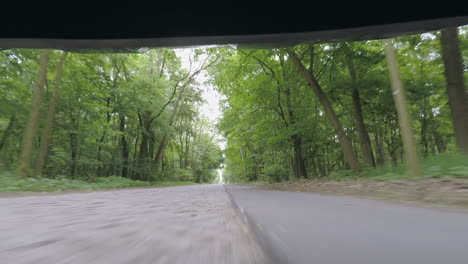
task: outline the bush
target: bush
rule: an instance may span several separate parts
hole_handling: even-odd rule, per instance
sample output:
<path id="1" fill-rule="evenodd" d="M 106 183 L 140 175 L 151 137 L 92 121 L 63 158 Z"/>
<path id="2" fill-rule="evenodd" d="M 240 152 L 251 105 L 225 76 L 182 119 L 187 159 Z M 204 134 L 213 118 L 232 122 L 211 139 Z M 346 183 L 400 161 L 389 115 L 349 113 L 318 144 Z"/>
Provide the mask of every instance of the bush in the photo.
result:
<path id="1" fill-rule="evenodd" d="M 174 171 L 174 180 L 181 181 L 194 181 L 195 179 L 195 178 L 191 170 L 189 169 L 183 169 L 179 168 Z"/>
<path id="2" fill-rule="evenodd" d="M 280 165 L 279 165 L 276 164 L 272 165 L 265 167 L 264 172 L 265 175 L 272 181 L 278 182 L 281 181 L 289 180 L 289 169 L 284 167 Z"/>
<path id="3" fill-rule="evenodd" d="M 151 185 L 147 182 L 135 180 L 130 180 L 130 179 L 117 176 L 111 176 L 109 177 L 99 177 L 94 180 L 94 185 L 99 188 L 116 188 L 137 187 L 143 187 Z"/>

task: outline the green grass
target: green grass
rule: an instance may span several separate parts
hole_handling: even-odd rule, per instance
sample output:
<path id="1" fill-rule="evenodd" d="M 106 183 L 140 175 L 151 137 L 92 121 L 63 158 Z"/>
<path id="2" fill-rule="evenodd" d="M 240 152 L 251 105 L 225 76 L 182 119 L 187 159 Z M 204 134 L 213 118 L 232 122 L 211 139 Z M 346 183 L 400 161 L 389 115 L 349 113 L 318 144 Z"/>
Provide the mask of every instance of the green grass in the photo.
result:
<path id="1" fill-rule="evenodd" d="M 157 187 L 183 185 L 191 185 L 196 183 L 191 182 L 177 181 L 151 182 L 132 180 L 126 178 L 114 176 L 108 177 L 99 177 L 90 182 L 81 180 L 75 180 L 63 178 L 47 179 L 49 178 L 31 178 L 21 179 L 12 173 L 4 172 L 0 174 L 0 191 L 8 192 L 23 191 L 54 191 L 77 190 L 90 190 L 115 189 L 137 187 Z"/>
<path id="2" fill-rule="evenodd" d="M 445 153 L 440 155 L 431 156 L 425 159 L 421 160 L 420 164 L 423 175 L 416 178 L 410 177 L 407 167 L 403 164 L 394 167 L 390 166 L 378 168 L 365 169 L 360 176 L 349 170 L 338 171 L 331 173 L 327 179 L 334 180 L 364 179 L 383 180 L 411 179 L 432 178 L 468 178 L 468 156 L 456 153 Z"/>

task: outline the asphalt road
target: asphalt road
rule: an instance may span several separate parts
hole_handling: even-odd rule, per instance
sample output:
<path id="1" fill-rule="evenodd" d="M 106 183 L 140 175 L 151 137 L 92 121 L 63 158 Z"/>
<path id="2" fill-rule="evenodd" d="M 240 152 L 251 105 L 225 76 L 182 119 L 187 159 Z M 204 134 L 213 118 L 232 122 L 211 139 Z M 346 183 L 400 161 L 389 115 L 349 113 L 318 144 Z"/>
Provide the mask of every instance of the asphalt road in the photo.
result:
<path id="1" fill-rule="evenodd" d="M 433 264 L 464 264 L 468 263 L 468 213 L 449 210 L 410 206 L 391 203 L 383 201 L 370 200 L 341 196 L 332 196 L 309 193 L 271 191 L 231 185 L 225 185 L 226 189 L 239 209 L 245 213 L 249 222 L 266 252 L 278 263 L 359 264 L 405 264 Z"/>
<path id="2" fill-rule="evenodd" d="M 0 198 L 0 264 L 53 264 L 58 263 L 95 264 L 149 264 L 160 263 L 177 264 L 181 263 L 208 264 L 233 263 L 237 264 L 258 263 L 269 263 L 252 233 L 248 229 L 241 215 L 236 212 L 227 193 L 222 185 L 198 185 L 174 187 L 111 191 L 87 193 L 9 198 Z"/>
<path id="3" fill-rule="evenodd" d="M 449 264 L 468 263 L 468 213 L 448 210 L 408 206 L 379 201 L 304 193 L 270 191 L 232 185 L 198 185 L 175 187 L 22 197 L 0 199 L 0 264 L 86 263 L 114 264 L 127 263 L 237 263 L 241 264 L 262 263 L 374 264 L 399 263 Z"/>

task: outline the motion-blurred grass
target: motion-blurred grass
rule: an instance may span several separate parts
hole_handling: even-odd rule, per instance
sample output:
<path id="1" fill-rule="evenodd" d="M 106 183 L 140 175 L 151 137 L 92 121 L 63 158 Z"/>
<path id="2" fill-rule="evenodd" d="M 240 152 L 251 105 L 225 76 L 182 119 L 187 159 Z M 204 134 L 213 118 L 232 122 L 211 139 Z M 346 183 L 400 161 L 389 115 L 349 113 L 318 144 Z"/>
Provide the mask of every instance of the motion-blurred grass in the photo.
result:
<path id="1" fill-rule="evenodd" d="M 137 187 L 155 187 L 164 186 L 187 185 L 196 184 L 192 182 L 182 181 L 147 182 L 144 181 L 132 180 L 125 178 L 116 176 L 106 177 L 99 177 L 91 181 L 77 180 L 67 179 L 63 177 L 53 178 L 55 179 L 43 178 L 29 178 L 21 179 L 11 172 L 0 173 L 0 191 L 8 192 L 23 191 L 54 191 L 77 190 L 90 190 L 111 189 L 115 189 Z"/>
<path id="2" fill-rule="evenodd" d="M 364 179 L 383 180 L 412 179 L 433 178 L 468 178 L 468 156 L 457 153 L 444 153 L 437 155 L 428 157 L 421 160 L 420 165 L 422 171 L 422 175 L 418 177 L 410 177 L 406 164 L 400 164 L 397 166 L 390 166 L 374 168 L 366 168 L 359 176 L 350 170 L 344 170 L 331 173 L 327 179 L 334 180 Z"/>

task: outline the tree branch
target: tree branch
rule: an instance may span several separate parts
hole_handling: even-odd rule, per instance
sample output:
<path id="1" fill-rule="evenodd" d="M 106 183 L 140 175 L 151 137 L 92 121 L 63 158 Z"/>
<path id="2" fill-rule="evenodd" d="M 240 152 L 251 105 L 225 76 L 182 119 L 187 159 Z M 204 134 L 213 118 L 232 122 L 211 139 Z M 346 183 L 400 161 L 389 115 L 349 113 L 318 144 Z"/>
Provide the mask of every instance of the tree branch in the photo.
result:
<path id="1" fill-rule="evenodd" d="M 209 64 L 205 65 L 209 58 L 210 58 L 208 55 L 207 57 L 203 62 L 201 66 L 191 74 L 190 73 L 192 66 L 192 62 L 190 56 L 189 59 L 190 62 L 189 71 L 185 77 L 177 81 L 172 92 L 170 99 L 164 104 L 162 108 L 158 113 L 158 114 L 154 116 L 151 120 L 151 122 L 162 114 L 169 104 L 172 103 L 173 99 L 174 99 L 180 83 L 181 82 L 186 78 L 188 77 L 188 79 L 184 84 L 180 86 L 181 88 L 185 87 L 192 82 L 196 75 L 198 75 L 201 71 L 206 69 L 215 63 L 219 58 L 218 56 L 211 62 Z"/>
<path id="2" fill-rule="evenodd" d="M 338 47 L 340 48 L 335 49 L 332 55 L 328 57 L 328 59 L 321 69 L 316 73 L 318 74 L 315 74 L 317 80 L 318 79 L 319 79 L 321 75 L 324 70 L 328 65 L 333 57 L 338 53 L 336 52 L 340 51 L 343 46 Z"/>

